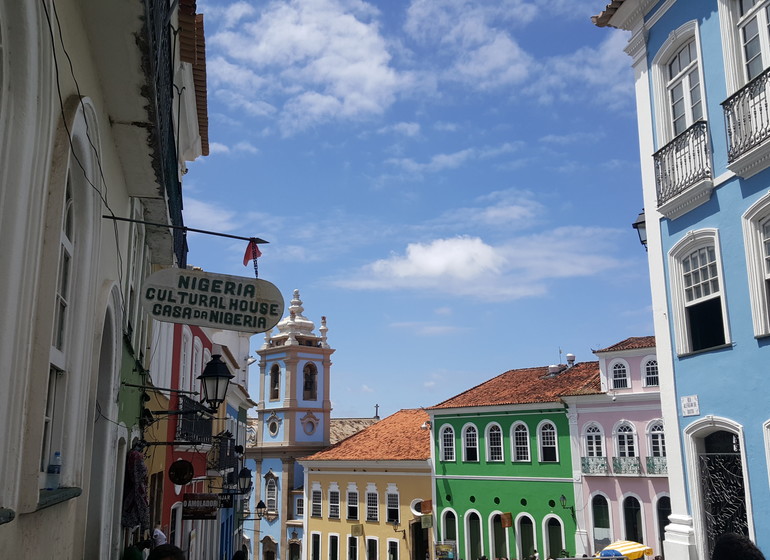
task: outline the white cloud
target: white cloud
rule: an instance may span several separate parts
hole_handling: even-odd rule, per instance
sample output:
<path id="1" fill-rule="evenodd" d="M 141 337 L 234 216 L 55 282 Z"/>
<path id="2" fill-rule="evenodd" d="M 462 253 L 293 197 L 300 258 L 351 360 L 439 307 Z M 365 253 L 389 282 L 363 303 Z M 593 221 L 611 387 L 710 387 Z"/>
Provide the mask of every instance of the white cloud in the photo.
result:
<path id="1" fill-rule="evenodd" d="M 444 213 L 435 222 L 449 224 L 456 228 L 466 228 L 483 226 L 490 227 L 504 228 L 509 230 L 531 225 L 536 218 L 543 213 L 544 209 L 543 205 L 535 199 L 532 192 L 513 189 L 503 191 L 494 191 L 476 200 L 480 205 L 454 209 Z"/>
<path id="2" fill-rule="evenodd" d="M 493 246 L 476 237 L 461 237 L 438 239 L 423 243 L 410 243 L 403 254 L 375 261 L 342 279 L 336 281 L 337 285 L 351 289 L 370 290 L 410 290 L 447 294 L 484 300 L 507 300 L 544 295 L 553 280 L 598 275 L 620 266 L 620 261 L 609 254 L 612 247 L 610 239 L 618 232 L 603 228 L 561 227 L 539 234 L 512 238 Z"/>
<path id="3" fill-rule="evenodd" d="M 574 132 L 576 133 L 558 135 L 556 134 L 551 134 L 543 136 L 539 139 L 539 141 L 546 144 L 561 145 L 568 145 L 578 143 L 596 142 L 604 134 L 593 132 Z"/>
<path id="4" fill-rule="evenodd" d="M 260 152 L 257 147 L 250 143 L 245 141 L 241 141 L 231 146 L 228 146 L 222 143 L 216 142 L 210 143 L 209 148 L 210 154 L 226 154 L 243 153 L 256 154 Z"/>
<path id="5" fill-rule="evenodd" d="M 252 154 L 256 154 L 260 152 L 255 146 L 250 143 L 245 141 L 237 142 L 233 147 L 235 151 L 244 152 Z"/>
<path id="6" fill-rule="evenodd" d="M 374 393 L 375 391 L 374 389 L 365 384 L 363 384 L 360 389 L 362 391 L 360 392 L 369 393 Z"/>
<path id="7" fill-rule="evenodd" d="M 227 145 L 217 142 L 211 142 L 209 145 L 209 153 L 213 155 L 214 154 L 218 154 L 227 153 L 231 150 Z"/>
<path id="8" fill-rule="evenodd" d="M 229 210 L 217 204 L 202 201 L 186 195 L 184 207 L 184 216 L 186 225 L 194 228 L 222 232 L 227 232 L 236 229 L 240 224 L 240 220 L 237 216 L 237 213 Z"/>
<path id="9" fill-rule="evenodd" d="M 394 132 L 395 133 L 410 137 L 419 136 L 421 128 L 419 123 L 411 122 L 400 122 L 379 129 L 378 132 L 382 134 Z"/>

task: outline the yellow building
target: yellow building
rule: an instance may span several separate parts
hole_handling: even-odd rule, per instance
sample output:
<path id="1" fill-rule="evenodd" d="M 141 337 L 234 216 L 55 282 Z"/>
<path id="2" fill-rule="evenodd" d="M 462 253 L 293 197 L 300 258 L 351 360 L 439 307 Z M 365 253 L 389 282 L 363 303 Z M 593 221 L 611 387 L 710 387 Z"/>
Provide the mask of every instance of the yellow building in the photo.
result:
<path id="1" fill-rule="evenodd" d="M 304 503 L 303 526 L 306 548 L 300 557 L 304 560 L 430 560 L 430 523 L 423 524 L 422 511 L 431 512 L 431 473 L 429 416 L 421 409 L 406 409 L 394 414 L 331 447 L 300 460 L 304 468 Z M 424 521 L 432 519 L 429 514 Z"/>

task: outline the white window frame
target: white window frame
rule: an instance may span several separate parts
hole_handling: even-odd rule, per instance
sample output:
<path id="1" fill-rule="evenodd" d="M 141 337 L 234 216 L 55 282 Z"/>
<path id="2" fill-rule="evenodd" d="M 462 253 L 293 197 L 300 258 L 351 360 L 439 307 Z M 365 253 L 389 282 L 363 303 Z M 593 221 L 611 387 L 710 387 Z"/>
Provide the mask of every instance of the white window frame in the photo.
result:
<path id="1" fill-rule="evenodd" d="M 660 370 L 658 361 L 656 356 L 650 356 L 642 359 L 641 366 L 641 370 L 644 387 L 660 387 Z M 650 383 L 650 377 L 649 370 L 654 362 L 655 375 L 653 376 L 657 379 L 657 383 Z"/>
<path id="2" fill-rule="evenodd" d="M 386 490 L 386 498 L 385 502 L 386 510 L 386 523 L 393 523 L 397 525 L 400 524 L 400 496 L 398 488 L 395 484 L 388 484 Z M 392 519 L 390 514 L 392 509 L 395 509 L 395 519 Z M 395 507 L 392 507 L 391 502 L 391 498 L 395 498 Z"/>
<path id="3" fill-rule="evenodd" d="M 328 492 L 328 519 L 340 519 L 340 491 L 339 487 L 337 483 L 331 483 Z"/>
<path id="4" fill-rule="evenodd" d="M 673 322 L 676 345 L 678 355 L 685 355 L 693 352 L 686 310 L 687 304 L 684 292 L 685 288 L 683 277 L 684 273 L 682 259 L 688 256 L 697 249 L 710 245 L 714 245 L 717 272 L 720 284 L 719 296 L 710 295 L 710 297 L 719 297 L 721 301 L 722 320 L 725 340 L 723 345 L 697 350 L 703 352 L 731 344 L 731 340 L 726 303 L 726 296 L 724 286 L 724 275 L 718 230 L 713 228 L 705 228 L 686 233 L 683 238 L 670 249 L 668 257 L 669 261 L 669 280 L 671 284 L 671 302 L 674 313 Z"/>
<path id="5" fill-rule="evenodd" d="M 365 544 L 366 552 L 365 554 L 366 560 L 378 560 L 379 556 L 379 538 L 374 536 L 367 536 L 365 540 Z M 374 543 L 374 547 L 375 549 L 374 553 L 373 558 L 370 558 L 369 547 L 370 547 L 370 543 Z"/>
<path id="6" fill-rule="evenodd" d="M 340 560 L 340 535 L 336 533 L 330 533 L 327 540 L 328 560 Z M 336 539 L 336 555 L 332 555 L 332 551 L 333 549 L 331 545 L 333 539 Z"/>
<path id="7" fill-rule="evenodd" d="M 635 427 L 632 422 L 626 420 L 622 420 L 615 425 L 613 432 L 613 437 L 615 445 L 615 457 L 621 458 L 632 457 L 640 457 L 638 441 L 638 435 Z M 629 450 L 633 453 L 629 455 Z M 621 439 L 623 443 L 621 446 Z"/>
<path id="8" fill-rule="evenodd" d="M 544 420 L 539 423 L 537 428 L 538 446 L 538 458 L 539 462 L 558 463 L 559 459 L 558 430 L 555 423 L 551 420 Z M 543 457 L 544 445 L 543 431 L 546 425 L 551 425 L 553 428 L 553 432 L 555 455 L 555 459 L 552 461 L 545 461 Z"/>
<path id="9" fill-rule="evenodd" d="M 299 496 L 295 502 L 295 518 L 299 519 L 304 516 L 304 496 Z"/>
<path id="10" fill-rule="evenodd" d="M 609 385 L 611 390 L 627 389 L 631 389 L 630 371 L 629 364 L 624 360 L 620 359 L 616 359 L 611 361 L 608 367 Z M 616 370 L 618 370 L 622 367 L 624 375 L 623 375 L 622 379 L 626 386 L 618 387 L 616 386 Z M 617 378 L 619 381 L 621 378 Z"/>
<path id="11" fill-rule="evenodd" d="M 503 432 L 501 426 L 496 423 L 487 424 L 485 438 L 487 443 L 486 448 L 487 455 L 486 458 L 487 462 L 504 462 L 504 453 Z M 493 445 L 492 438 L 492 432 L 494 428 L 499 437 L 499 442 Z M 498 459 L 493 456 L 496 450 L 499 455 Z"/>
<path id="12" fill-rule="evenodd" d="M 322 533 L 314 530 L 311 534 L 310 544 L 311 543 L 310 549 L 309 560 L 322 560 Z M 316 543 L 317 545 L 317 552 L 316 549 Z"/>
<path id="13" fill-rule="evenodd" d="M 386 543 L 387 548 L 386 551 L 386 560 L 399 560 L 400 556 L 400 541 L 396 539 L 391 538 L 387 538 Z M 391 555 L 392 550 L 395 549 L 395 554 Z"/>
<path id="14" fill-rule="evenodd" d="M 529 427 L 525 422 L 517 421 L 511 427 L 511 454 L 512 462 L 530 462 L 531 460 L 530 440 Z M 516 440 L 516 431 L 517 427 L 523 427 L 526 441 L 526 447 L 519 446 L 518 442 Z M 519 459 L 519 450 L 526 450 L 526 458 Z"/>
<path id="15" fill-rule="evenodd" d="M 358 536 L 348 535 L 347 539 L 346 548 L 346 556 L 347 560 L 357 560 L 359 555 Z M 355 552 L 351 555 L 351 551 Z M 353 546 L 350 544 L 353 543 Z"/>
<path id="16" fill-rule="evenodd" d="M 583 441 L 585 457 L 606 457 L 606 448 L 604 436 L 604 431 L 601 425 L 596 422 L 592 422 L 585 425 L 583 431 Z M 597 455 L 596 443 L 593 444 L 589 444 L 589 437 L 595 438 L 598 442 L 598 453 Z"/>
<path id="17" fill-rule="evenodd" d="M 770 193 L 767 193 L 751 206 L 742 216 L 742 223 L 749 287 L 749 292 L 751 307 L 754 335 L 758 337 L 770 336 L 770 274 L 765 273 L 766 266 L 762 230 L 761 224 L 770 219 Z"/>
<path id="18" fill-rule="evenodd" d="M 479 462 L 479 431 L 475 424 L 470 423 L 463 426 L 462 433 L 463 462 Z M 468 451 L 470 448 L 474 448 L 476 453 L 476 459 L 468 459 Z M 475 445 L 469 445 L 469 434 L 473 429 L 475 440 Z"/>
<path id="19" fill-rule="evenodd" d="M 452 425 L 446 424 L 441 427 L 439 440 L 441 461 L 446 462 L 454 462 L 456 461 L 454 429 Z M 447 446 L 447 438 L 448 434 L 451 438 L 451 446 Z"/>
<path id="20" fill-rule="evenodd" d="M 356 485 L 351 483 L 348 486 L 346 494 L 346 520 L 358 520 L 360 515 L 359 493 Z M 355 516 L 351 516 L 351 508 L 355 508 Z"/>
<path id="21" fill-rule="evenodd" d="M 322 497 L 323 493 L 321 487 L 319 483 L 313 483 L 310 494 L 311 507 L 310 510 L 310 517 L 317 518 L 322 518 Z"/>
<path id="22" fill-rule="evenodd" d="M 369 522 L 379 522 L 379 493 L 376 488 L 376 485 L 371 483 L 366 486 L 365 499 L 366 515 L 365 520 Z"/>
<path id="23" fill-rule="evenodd" d="M 718 9 L 720 21 L 720 34 L 722 41 L 722 47 L 724 55 L 724 70 L 728 97 L 748 83 L 746 69 L 744 61 L 742 36 L 739 30 L 740 18 L 737 3 L 733 0 L 718 0 Z M 760 43 L 765 69 L 770 66 L 770 39 L 760 33 Z M 766 2 L 755 10 L 762 11 L 770 2 Z"/>
<path id="24" fill-rule="evenodd" d="M 667 457 L 664 423 L 662 419 L 657 419 L 650 422 L 647 427 L 648 449 L 648 455 L 651 457 Z M 655 453 L 656 439 L 658 439 L 657 445 L 659 448 L 658 454 Z"/>

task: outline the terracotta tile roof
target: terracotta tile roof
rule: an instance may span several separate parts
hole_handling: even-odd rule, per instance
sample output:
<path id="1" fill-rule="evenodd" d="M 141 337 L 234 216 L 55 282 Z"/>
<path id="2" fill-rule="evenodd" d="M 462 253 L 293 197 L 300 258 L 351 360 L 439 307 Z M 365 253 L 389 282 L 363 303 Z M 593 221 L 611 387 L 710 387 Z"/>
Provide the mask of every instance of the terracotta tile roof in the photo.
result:
<path id="1" fill-rule="evenodd" d="M 600 14 L 591 17 L 592 22 L 599 27 L 614 27 L 609 24 L 610 19 L 614 16 L 615 13 L 620 7 L 623 4 L 624 0 L 612 0 Z"/>
<path id="2" fill-rule="evenodd" d="M 207 99 L 205 37 L 203 19 L 203 14 L 196 14 L 196 0 L 180 0 L 178 14 L 179 28 L 179 38 L 180 60 L 192 64 L 199 132 L 202 155 L 207 156 L 209 152 Z"/>
<path id="3" fill-rule="evenodd" d="M 429 408 L 430 410 L 467 407 L 559 402 L 561 396 L 601 393 L 598 361 L 577 363 L 569 369 L 563 364 L 561 372 L 554 376 L 549 376 L 547 366 L 512 370 L 506 372 L 458 395 Z"/>
<path id="4" fill-rule="evenodd" d="M 630 337 L 624 340 L 606 348 L 592 351 L 595 353 L 640 349 L 647 348 L 655 348 L 656 345 L 654 336 L 646 336 L 642 337 Z"/>
<path id="5" fill-rule="evenodd" d="M 361 431 L 379 421 L 379 417 L 372 417 L 368 418 L 330 418 L 330 442 L 332 445 Z"/>
<path id="6" fill-rule="evenodd" d="M 430 430 L 420 428 L 430 418 L 423 409 L 404 409 L 375 423 L 362 431 L 324 450 L 304 458 L 302 460 L 327 461 L 339 460 L 350 461 L 387 461 L 410 460 L 429 460 L 431 440 Z"/>

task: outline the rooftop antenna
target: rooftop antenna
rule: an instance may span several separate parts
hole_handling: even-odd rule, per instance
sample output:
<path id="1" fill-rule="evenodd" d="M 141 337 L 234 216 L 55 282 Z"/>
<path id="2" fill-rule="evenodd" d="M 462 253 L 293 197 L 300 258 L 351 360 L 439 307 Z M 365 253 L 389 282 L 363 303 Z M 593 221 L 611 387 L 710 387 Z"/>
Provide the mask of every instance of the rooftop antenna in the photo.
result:
<path id="1" fill-rule="evenodd" d="M 375 418 L 379 419 L 379 414 L 378 412 L 379 408 L 379 404 L 375 404 Z"/>

